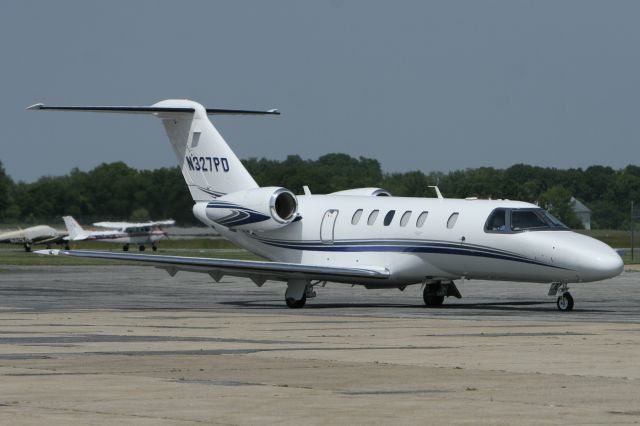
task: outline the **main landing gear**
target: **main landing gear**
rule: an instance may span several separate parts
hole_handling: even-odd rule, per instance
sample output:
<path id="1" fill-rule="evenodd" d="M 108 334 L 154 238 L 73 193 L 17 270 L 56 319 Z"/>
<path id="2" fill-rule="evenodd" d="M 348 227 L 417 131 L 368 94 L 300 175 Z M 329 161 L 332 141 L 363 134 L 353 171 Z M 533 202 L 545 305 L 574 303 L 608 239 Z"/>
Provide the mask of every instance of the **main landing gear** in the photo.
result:
<path id="1" fill-rule="evenodd" d="M 443 304 L 445 297 L 453 296 L 459 299 L 462 297 L 454 282 L 452 281 L 435 281 L 427 282 L 425 281 L 423 296 L 424 302 L 427 307 L 439 307 Z"/>
<path id="2" fill-rule="evenodd" d="M 303 308 L 306 302 L 306 294 L 303 294 L 302 298 L 297 300 L 293 298 L 289 297 L 289 298 L 285 297 L 285 301 L 288 307 L 292 309 L 298 309 Z"/>
<path id="3" fill-rule="evenodd" d="M 288 307 L 292 309 L 299 309 L 305 306 L 307 298 L 312 298 L 316 296 L 313 286 L 309 280 L 299 279 L 290 279 L 287 284 L 287 289 L 285 295 L 285 301 Z"/>
<path id="4" fill-rule="evenodd" d="M 555 282 L 551 284 L 548 294 L 550 296 L 555 296 L 559 294 L 556 304 L 558 309 L 562 312 L 568 312 L 573 310 L 574 304 L 574 300 L 572 296 L 568 290 L 569 289 L 567 283 L 559 282 Z"/>

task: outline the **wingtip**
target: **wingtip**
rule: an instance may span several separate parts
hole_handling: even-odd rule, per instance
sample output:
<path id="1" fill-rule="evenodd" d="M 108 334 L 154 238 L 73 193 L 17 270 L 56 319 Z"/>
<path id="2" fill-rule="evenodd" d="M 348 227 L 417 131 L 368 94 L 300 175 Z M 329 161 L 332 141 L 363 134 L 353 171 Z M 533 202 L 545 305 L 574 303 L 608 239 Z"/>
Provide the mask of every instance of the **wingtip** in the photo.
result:
<path id="1" fill-rule="evenodd" d="M 35 104 L 30 106 L 25 109 L 28 110 L 39 110 L 43 108 L 44 106 L 44 104 L 42 103 L 37 103 Z"/>

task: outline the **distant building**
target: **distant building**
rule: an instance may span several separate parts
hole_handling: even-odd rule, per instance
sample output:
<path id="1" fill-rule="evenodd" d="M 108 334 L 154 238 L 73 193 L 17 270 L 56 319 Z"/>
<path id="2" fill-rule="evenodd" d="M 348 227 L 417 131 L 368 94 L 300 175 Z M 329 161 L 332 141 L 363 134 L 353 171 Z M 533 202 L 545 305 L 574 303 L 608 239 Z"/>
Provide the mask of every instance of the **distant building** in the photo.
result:
<path id="1" fill-rule="evenodd" d="M 585 205 L 577 199 L 575 197 L 571 197 L 570 202 L 573 210 L 577 217 L 583 225 L 584 229 L 589 230 L 591 229 L 591 210 Z"/>

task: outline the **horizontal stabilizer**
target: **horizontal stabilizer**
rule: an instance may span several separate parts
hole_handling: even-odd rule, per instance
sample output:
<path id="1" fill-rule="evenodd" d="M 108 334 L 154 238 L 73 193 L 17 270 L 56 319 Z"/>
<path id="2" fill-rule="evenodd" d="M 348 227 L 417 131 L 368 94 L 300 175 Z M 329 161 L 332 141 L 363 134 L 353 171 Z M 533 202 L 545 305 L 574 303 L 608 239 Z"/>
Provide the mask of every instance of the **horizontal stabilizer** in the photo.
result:
<path id="1" fill-rule="evenodd" d="M 41 103 L 37 103 L 27 108 L 27 110 L 41 110 L 64 111 L 94 112 L 111 113 L 136 114 L 149 114 L 166 113 L 191 114 L 195 112 L 195 108 L 187 107 L 170 107 L 148 106 L 47 106 Z M 278 115 L 281 113 L 276 109 L 272 109 L 264 111 L 227 109 L 207 108 L 206 111 L 208 115 Z"/>

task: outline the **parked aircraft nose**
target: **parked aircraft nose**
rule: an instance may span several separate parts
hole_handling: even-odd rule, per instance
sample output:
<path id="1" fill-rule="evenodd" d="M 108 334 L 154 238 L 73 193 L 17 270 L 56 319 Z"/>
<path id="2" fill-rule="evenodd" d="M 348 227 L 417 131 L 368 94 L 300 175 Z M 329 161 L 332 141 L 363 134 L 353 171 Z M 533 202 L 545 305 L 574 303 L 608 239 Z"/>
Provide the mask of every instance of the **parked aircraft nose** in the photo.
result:
<path id="1" fill-rule="evenodd" d="M 618 276 L 623 270 L 623 262 L 619 254 L 607 245 L 597 240 L 583 235 L 575 234 L 576 238 L 571 245 L 572 256 L 575 263 L 580 280 L 585 282 L 602 280 Z"/>
<path id="2" fill-rule="evenodd" d="M 624 265 L 622 259 L 619 254 L 609 247 L 608 246 L 599 252 L 599 253 L 592 267 L 594 279 L 595 280 L 610 278 L 620 275 L 622 273 Z"/>

